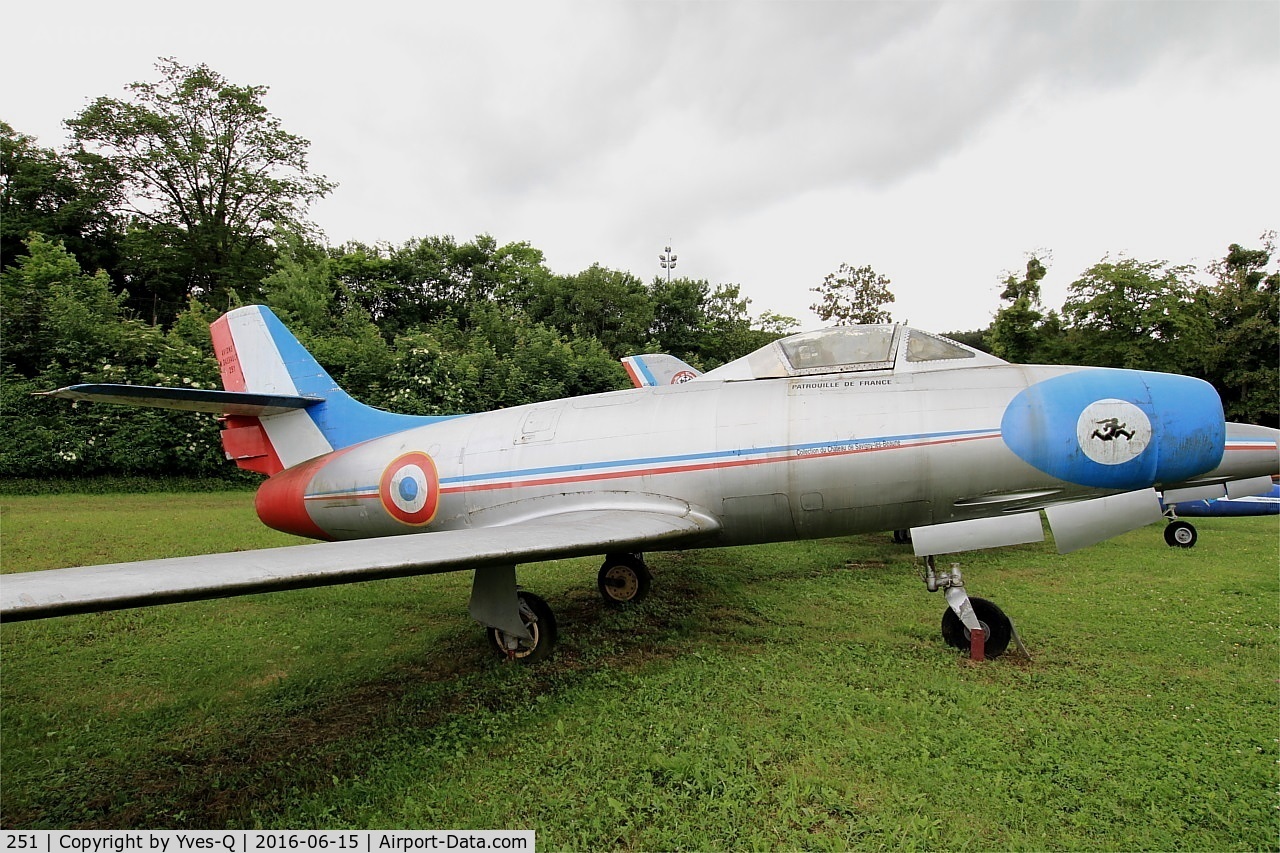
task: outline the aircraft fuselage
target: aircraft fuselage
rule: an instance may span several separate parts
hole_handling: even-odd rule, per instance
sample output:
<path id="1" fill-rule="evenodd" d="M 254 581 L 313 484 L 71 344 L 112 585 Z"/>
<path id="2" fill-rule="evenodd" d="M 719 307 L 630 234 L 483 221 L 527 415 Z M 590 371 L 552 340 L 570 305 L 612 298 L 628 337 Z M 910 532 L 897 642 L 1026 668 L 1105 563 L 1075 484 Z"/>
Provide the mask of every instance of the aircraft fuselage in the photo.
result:
<path id="1" fill-rule="evenodd" d="M 744 381 L 700 381 L 665 387 L 641 388 L 512 408 L 425 425 L 349 447 L 279 473 L 262 485 L 258 499 L 259 515 L 271 526 L 313 538 L 344 539 L 509 524 L 539 515 L 583 509 L 620 509 L 659 505 L 676 512 L 708 514 L 719 522 L 714 545 L 734 545 L 922 526 L 991 515 L 993 501 L 1004 510 L 1111 493 L 1149 485 L 1151 477 L 1173 481 L 1214 468 L 1222 461 L 1222 440 L 1193 442 L 1221 423 L 1221 411 L 1196 413 L 1197 395 L 1216 399 L 1208 385 L 1183 377 L 1089 368 L 1000 365 L 918 372 L 876 371 Z M 1130 399 L 1136 382 L 1147 427 L 1141 435 L 1088 437 L 1093 423 L 1055 423 L 1042 400 L 1024 401 L 1029 392 L 1083 383 L 1065 377 L 1085 375 L 1091 400 Z M 1124 476 L 1133 459 L 1160 442 L 1177 443 L 1179 452 Z M 1089 444 L 1121 456 L 1099 462 L 1087 457 Z"/>

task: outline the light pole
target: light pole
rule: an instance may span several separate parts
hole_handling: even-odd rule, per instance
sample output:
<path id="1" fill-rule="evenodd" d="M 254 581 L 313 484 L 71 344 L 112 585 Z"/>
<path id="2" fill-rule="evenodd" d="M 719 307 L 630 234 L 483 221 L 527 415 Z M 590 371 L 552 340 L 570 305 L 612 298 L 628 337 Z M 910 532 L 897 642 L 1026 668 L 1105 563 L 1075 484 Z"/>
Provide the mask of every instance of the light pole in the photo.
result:
<path id="1" fill-rule="evenodd" d="M 669 284 L 671 276 L 671 270 L 676 267 L 678 256 L 672 253 L 672 249 L 669 245 L 664 247 L 664 251 L 659 255 L 660 263 L 660 267 L 666 271 L 667 281 Z"/>

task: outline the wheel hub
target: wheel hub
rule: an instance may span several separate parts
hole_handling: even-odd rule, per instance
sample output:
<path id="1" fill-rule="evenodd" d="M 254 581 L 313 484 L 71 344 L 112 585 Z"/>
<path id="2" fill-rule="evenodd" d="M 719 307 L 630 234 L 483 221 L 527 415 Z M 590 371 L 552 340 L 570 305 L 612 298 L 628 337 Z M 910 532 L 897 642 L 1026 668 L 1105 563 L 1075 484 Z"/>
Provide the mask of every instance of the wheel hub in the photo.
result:
<path id="1" fill-rule="evenodd" d="M 605 574 L 605 586 L 610 596 L 616 601 L 628 601 L 634 597 L 639 589 L 639 582 L 634 572 L 624 566 L 613 566 Z"/>

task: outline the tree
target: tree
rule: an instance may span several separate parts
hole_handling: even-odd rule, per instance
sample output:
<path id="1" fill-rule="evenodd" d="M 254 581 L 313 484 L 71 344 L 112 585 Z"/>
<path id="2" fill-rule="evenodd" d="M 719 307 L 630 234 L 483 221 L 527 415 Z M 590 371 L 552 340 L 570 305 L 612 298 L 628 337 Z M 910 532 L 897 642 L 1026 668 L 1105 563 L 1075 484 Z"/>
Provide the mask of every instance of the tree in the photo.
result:
<path id="1" fill-rule="evenodd" d="M 336 185 L 308 170 L 306 139 L 287 133 L 262 103 L 267 87 L 234 85 L 204 64 L 187 68 L 171 57 L 158 61 L 159 81 L 130 83 L 128 100 L 100 97 L 66 123 L 79 154 L 87 163 L 96 155 L 95 171 L 118 175 L 134 228 L 152 236 L 140 243 L 143 249 L 181 248 L 182 302 L 193 293 L 218 306 L 234 291 L 256 292 L 258 282 L 270 269 L 272 236 L 277 227 L 306 232 L 306 207 Z M 144 260 L 156 254 L 146 250 Z"/>
<path id="2" fill-rule="evenodd" d="M 170 474 L 227 475 L 215 420 L 182 412 L 102 406 L 70 406 L 31 395 L 36 392 L 84 381 L 210 387 L 216 383 L 219 368 L 207 341 L 208 319 L 197 304 L 178 319 L 170 333 L 124 316 L 122 295 L 114 292 L 106 273 L 84 274 L 74 257 L 59 244 L 36 234 L 29 241 L 27 250 L 0 276 L 4 349 L 0 377 L 0 398 L 7 425 L 0 433 L 0 476 L 46 477 L 50 476 L 141 475 L 162 471 Z"/>
<path id="3" fill-rule="evenodd" d="M 1106 260 L 1094 265 L 1069 286 L 1062 313 L 1068 359 L 1083 364 L 1194 374 L 1201 372 L 1204 353 L 1213 337 L 1205 299 L 1191 287 L 1196 270 L 1190 266 L 1170 266 L 1164 261 L 1139 262 L 1128 258 L 1113 262 Z"/>
<path id="4" fill-rule="evenodd" d="M 695 280 L 683 277 L 668 280 L 660 276 L 655 276 L 648 288 L 655 318 L 649 332 L 652 346 L 658 351 L 684 358 L 698 351 L 705 323 L 707 303 L 711 292 L 710 284 L 704 280 Z"/>
<path id="5" fill-rule="evenodd" d="M 1277 369 L 1277 344 L 1280 339 L 1280 273 L 1273 264 L 1276 234 L 1273 230 L 1262 235 L 1262 249 L 1247 249 L 1232 243 L 1225 257 L 1211 264 L 1209 269 L 1217 281 L 1207 292 L 1208 310 L 1213 320 L 1215 336 L 1206 353 L 1207 377 L 1220 391 L 1228 419 L 1280 427 L 1280 373 Z"/>
<path id="6" fill-rule="evenodd" d="M 25 251 L 25 242 L 33 232 L 60 242 L 73 254 L 84 269 L 115 271 L 118 252 L 118 224 L 112 210 L 119 200 L 118 188 L 114 181 L 103 181 L 101 170 L 85 170 L 78 161 L 37 145 L 34 138 L 16 131 L 0 120 L 0 240 L 7 265 Z"/>
<path id="7" fill-rule="evenodd" d="M 826 276 L 822 284 L 809 290 L 819 295 L 820 300 L 809 307 L 824 321 L 834 320 L 838 325 L 849 324 L 875 324 L 891 322 L 891 313 L 883 308 L 884 304 L 895 302 L 894 296 L 888 288 L 891 282 L 887 277 L 878 274 L 868 265 L 856 269 L 844 262 L 837 271 Z"/>
<path id="8" fill-rule="evenodd" d="M 699 343 L 699 367 L 711 369 L 745 355 L 788 333 L 796 325 L 793 318 L 766 312 L 758 323 L 753 323 L 749 312 L 750 298 L 742 296 L 740 286 L 735 284 L 722 284 L 715 287 L 706 302 L 704 327 Z"/>
<path id="9" fill-rule="evenodd" d="M 544 297 L 545 282 L 551 275 L 544 265 L 542 252 L 524 242 L 501 245 L 489 234 L 479 234 L 470 242 L 459 244 L 449 235 L 410 239 L 397 248 L 372 247 L 350 243 L 334 255 L 338 277 L 346 283 L 354 297 L 373 316 L 389 339 L 421 326 L 447 318 L 466 328 L 474 307 L 497 303 L 518 314 Z"/>
<path id="10" fill-rule="evenodd" d="M 998 310 L 985 336 L 986 346 L 992 354 L 1015 363 L 1027 363 L 1033 361 L 1033 355 L 1039 347 L 1041 336 L 1040 324 L 1045 317 L 1041 311 L 1040 282 L 1048 271 L 1038 255 L 1034 253 L 1028 257 L 1025 274 L 1020 280 L 1013 272 L 1007 275 L 1001 298 L 1009 303 Z"/>
<path id="11" fill-rule="evenodd" d="M 550 275 L 528 292 L 523 310 L 529 321 L 546 325 L 564 337 L 592 337 L 600 341 L 611 354 L 618 357 L 646 350 L 655 321 L 655 306 L 648 288 L 631 273 L 613 270 L 594 263 L 590 268 L 571 276 Z"/>

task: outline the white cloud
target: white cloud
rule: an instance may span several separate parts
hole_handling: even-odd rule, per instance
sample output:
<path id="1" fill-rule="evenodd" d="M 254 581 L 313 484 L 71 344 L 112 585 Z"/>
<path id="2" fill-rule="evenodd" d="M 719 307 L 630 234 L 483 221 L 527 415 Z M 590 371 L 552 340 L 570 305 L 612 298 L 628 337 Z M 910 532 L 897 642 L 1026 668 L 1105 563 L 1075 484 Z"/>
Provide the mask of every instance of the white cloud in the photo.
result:
<path id="1" fill-rule="evenodd" d="M 152 78 L 155 56 L 207 63 L 235 82 L 269 85 L 268 105 L 290 131 L 312 140 L 312 166 L 342 185 L 313 211 L 333 242 L 489 232 L 501 241 L 525 240 L 544 250 L 554 270 L 573 273 L 595 261 L 650 277 L 662 246 L 673 240 L 682 274 L 742 284 L 755 307 L 808 317 L 809 289 L 842 262 L 871 265 L 894 280 L 896 316 L 939 330 L 983 326 L 997 306 L 996 278 L 1034 248 L 1054 250 L 1045 299 L 1055 305 L 1070 279 L 1110 250 L 1144 258 L 1205 261 L 1275 225 L 1274 100 L 1280 79 L 1280 6 L 1267 3 L 777 3 L 503 2 L 289 6 L 232 0 L 210 9 L 128 0 L 116 4 L 64 3 L 61 29 L 50 35 L 47 13 L 29 5 L 8 12 L 10 32 L 44 33 L 44 38 L 10 39 L 0 61 L 6 92 L 3 119 L 50 146 L 61 143 L 60 122 L 99 94 L 118 95 L 129 81 Z"/>

